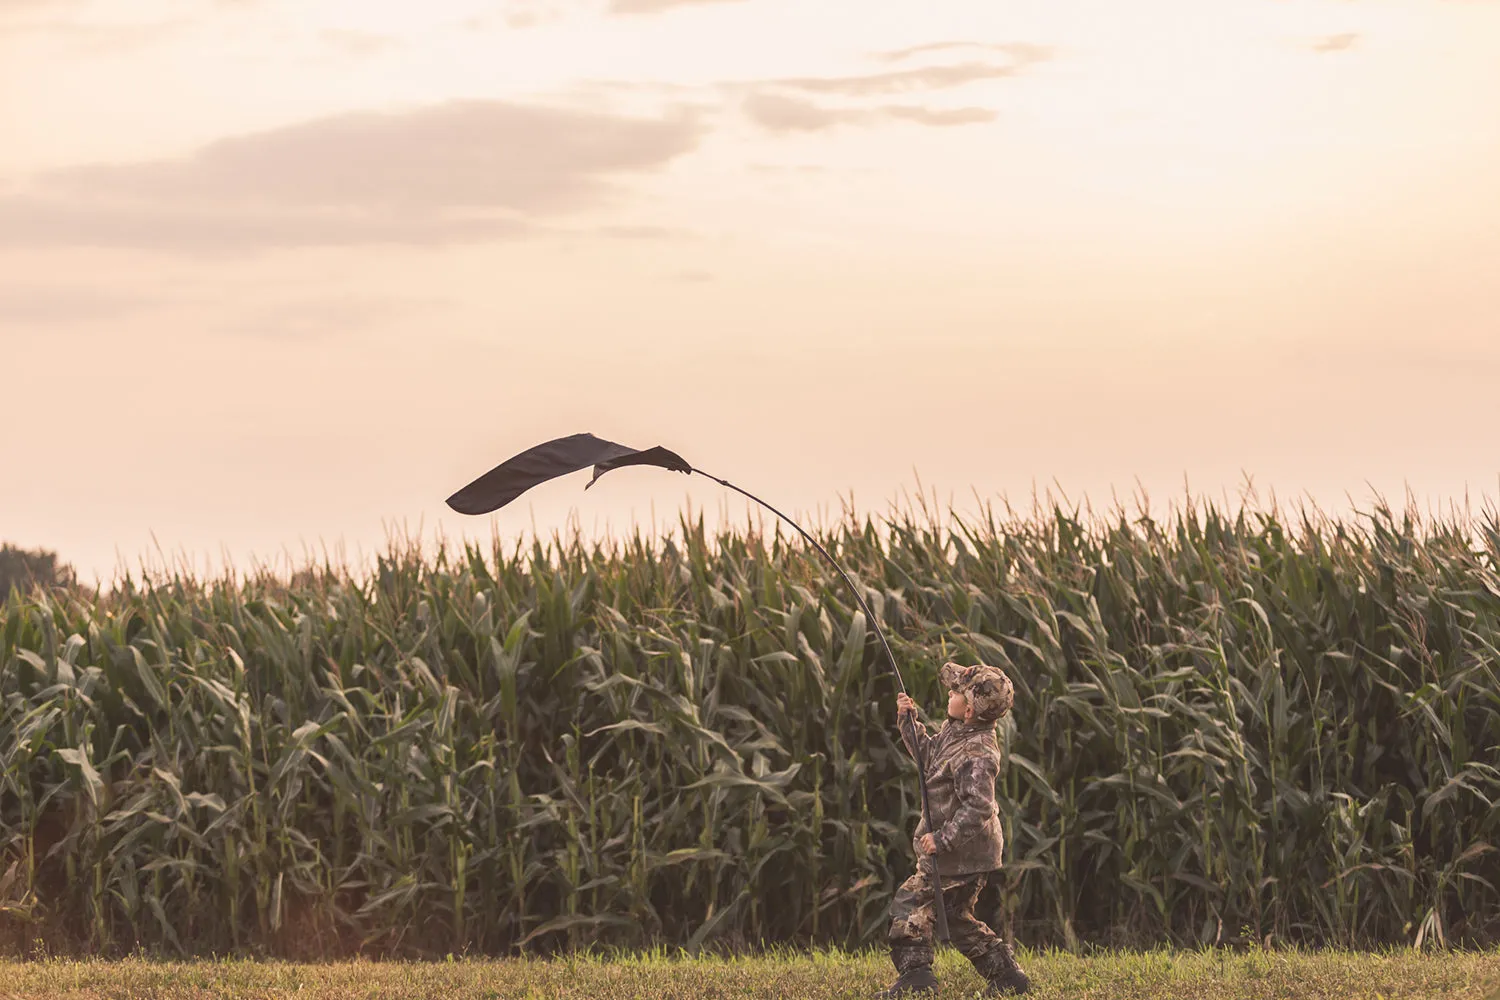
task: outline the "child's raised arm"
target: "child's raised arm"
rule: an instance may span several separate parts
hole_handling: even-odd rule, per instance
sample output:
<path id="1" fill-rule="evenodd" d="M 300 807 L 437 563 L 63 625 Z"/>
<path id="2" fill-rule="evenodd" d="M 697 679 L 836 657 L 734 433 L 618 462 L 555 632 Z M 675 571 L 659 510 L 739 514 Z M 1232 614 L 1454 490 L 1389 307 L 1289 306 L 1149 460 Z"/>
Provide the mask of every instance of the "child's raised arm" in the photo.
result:
<path id="1" fill-rule="evenodd" d="M 897 694 L 897 726 L 903 740 L 912 756 L 922 760 L 931 736 L 926 726 L 917 719 L 917 705 L 905 692 Z M 909 734 L 905 722 L 909 719 L 911 725 Z M 913 737 L 917 740 L 914 746 L 912 742 Z"/>

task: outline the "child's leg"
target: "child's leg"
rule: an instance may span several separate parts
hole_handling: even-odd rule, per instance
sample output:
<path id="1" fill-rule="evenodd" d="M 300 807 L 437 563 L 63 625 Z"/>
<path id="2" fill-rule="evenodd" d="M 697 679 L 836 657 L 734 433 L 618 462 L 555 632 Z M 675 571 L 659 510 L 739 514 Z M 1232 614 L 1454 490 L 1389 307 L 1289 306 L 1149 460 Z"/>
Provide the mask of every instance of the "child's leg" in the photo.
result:
<path id="1" fill-rule="evenodd" d="M 981 876 L 958 891 L 945 892 L 945 901 L 949 906 L 948 917 L 952 943 L 974 966 L 976 970 L 993 986 L 1002 985 L 1022 992 L 1029 983 L 1015 959 L 1012 947 L 997 936 L 986 923 L 975 917 L 974 908 L 987 877 Z"/>
<path id="2" fill-rule="evenodd" d="M 904 974 L 916 969 L 930 967 L 933 960 L 933 923 L 935 919 L 931 903 L 932 897 L 930 884 L 926 876 L 920 869 L 900 886 L 895 895 L 892 906 L 892 919 L 888 935 L 892 961 L 898 973 Z"/>
<path id="3" fill-rule="evenodd" d="M 933 929 L 935 921 L 929 877 L 920 870 L 899 887 L 892 905 L 892 922 L 888 938 L 891 947 L 893 963 L 900 973 L 916 967 L 929 966 L 933 960 Z M 973 906 L 987 878 L 984 874 L 945 878 L 943 895 L 952 943 L 968 956 L 985 953 L 995 945 L 1004 946 L 988 927 L 973 916 Z"/>

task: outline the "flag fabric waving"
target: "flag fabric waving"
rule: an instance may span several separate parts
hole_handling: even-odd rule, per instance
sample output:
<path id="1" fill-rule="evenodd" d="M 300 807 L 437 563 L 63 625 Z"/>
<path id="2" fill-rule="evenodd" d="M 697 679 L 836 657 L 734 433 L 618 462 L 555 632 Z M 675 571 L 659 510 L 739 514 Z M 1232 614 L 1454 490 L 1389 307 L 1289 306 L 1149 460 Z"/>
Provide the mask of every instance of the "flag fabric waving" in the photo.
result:
<path id="1" fill-rule="evenodd" d="M 653 465 L 687 474 L 695 470 L 683 459 L 665 448 L 633 449 L 584 432 L 547 441 L 510 458 L 449 497 L 446 503 L 457 512 L 473 515 L 489 513 L 506 505 L 531 488 L 549 480 L 594 465 L 594 475 L 585 488 L 592 486 L 604 472 L 627 465 Z"/>

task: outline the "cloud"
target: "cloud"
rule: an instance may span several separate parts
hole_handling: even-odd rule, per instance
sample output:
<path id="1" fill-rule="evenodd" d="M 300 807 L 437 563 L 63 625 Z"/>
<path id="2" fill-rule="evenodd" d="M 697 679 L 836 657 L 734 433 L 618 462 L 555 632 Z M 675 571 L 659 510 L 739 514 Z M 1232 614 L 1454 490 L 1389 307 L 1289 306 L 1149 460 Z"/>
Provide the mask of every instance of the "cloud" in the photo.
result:
<path id="1" fill-rule="evenodd" d="M 617 14 L 654 13 L 677 7 L 714 3 L 737 2 L 739 0 L 609 0 L 607 8 L 610 13 Z"/>
<path id="2" fill-rule="evenodd" d="M 757 124 L 769 130 L 778 132 L 819 131 L 841 124 L 849 124 L 868 120 L 869 113 L 862 109 L 829 109 L 798 98 L 766 93 L 751 95 L 744 100 L 743 108 L 747 116 Z"/>
<path id="3" fill-rule="evenodd" d="M 1006 54 L 1019 63 L 1031 63 L 1044 61 L 1052 57 L 1054 50 L 1048 46 L 1020 42 L 1010 43 L 990 43 L 955 41 L 946 41 L 923 44 L 905 48 L 874 53 L 876 58 L 886 61 L 902 61 L 919 55 L 965 49 Z"/>
<path id="4" fill-rule="evenodd" d="M 918 106 L 898 105 L 883 105 L 870 108 L 829 108 L 799 98 L 764 93 L 750 95 L 744 100 L 743 108 L 747 116 L 758 125 L 773 132 L 811 132 L 827 130 L 842 125 L 869 124 L 892 119 L 932 126 L 948 126 L 988 122 L 997 117 L 993 111 L 981 108 L 936 109 Z"/>
<path id="5" fill-rule="evenodd" d="M 72 5 L 76 5 L 76 0 L 0 0 L 0 18 L 42 12 L 49 12 Z"/>
<path id="6" fill-rule="evenodd" d="M 829 169 L 823 165 L 809 164 L 791 164 L 755 163 L 750 165 L 751 171 L 772 175 L 793 175 L 812 176 L 826 173 Z"/>
<path id="7" fill-rule="evenodd" d="M 697 127 L 685 117 L 646 120 L 493 101 L 461 101 L 404 112 L 347 114 L 214 142 L 187 160 L 70 168 L 52 172 L 43 179 L 47 188 L 75 195 L 114 194 L 153 200 L 169 197 L 186 201 L 426 211 L 488 206 L 533 211 L 563 209 L 585 199 L 598 174 L 657 166 L 693 148 Z"/>
<path id="8" fill-rule="evenodd" d="M 784 77 L 724 85 L 725 92 L 743 94 L 741 109 L 755 123 L 770 131 L 783 133 L 824 131 L 840 126 L 902 121 L 930 126 L 952 126 L 992 122 L 996 112 L 980 107 L 943 109 L 918 105 L 874 103 L 870 100 L 894 94 L 955 88 L 980 81 L 1012 77 L 1035 63 L 1050 58 L 1050 48 L 1026 43 L 979 43 L 939 42 L 874 54 L 884 61 L 902 61 L 922 54 L 959 49 L 977 49 L 1008 54 L 1009 61 L 976 60 L 849 75 Z M 806 95 L 845 99 L 846 106 L 835 106 L 811 100 Z"/>
<path id="9" fill-rule="evenodd" d="M 758 81 L 754 86 L 793 90 L 809 93 L 860 97 L 960 87 L 974 82 L 1012 77 L 1034 65 L 1051 57 L 1051 50 L 1042 46 L 1019 43 L 992 45 L 971 45 L 967 43 L 934 43 L 913 48 L 876 54 L 882 60 L 903 60 L 919 53 L 960 48 L 977 48 L 1004 53 L 1010 57 L 1008 61 L 978 60 L 891 70 L 876 73 L 821 77 L 790 77 Z"/>
<path id="10" fill-rule="evenodd" d="M 685 238 L 691 235 L 689 231 L 668 227 L 649 225 L 610 225 L 596 230 L 597 234 L 613 239 L 636 240 L 656 240 Z"/>
<path id="11" fill-rule="evenodd" d="M 657 169 L 694 149 L 702 136 L 696 117 L 680 109 L 661 118 L 636 118 L 493 101 L 464 101 L 393 113 L 352 113 L 216 141 L 186 159 L 67 168 L 40 175 L 18 194 L 0 198 L 0 244 L 119 246 L 195 252 L 240 251 L 276 247 L 381 243 L 436 244 L 492 239 L 526 232 L 538 217 L 578 210 L 608 202 L 616 176 Z"/>
<path id="12" fill-rule="evenodd" d="M 997 115 L 988 108 L 943 108 L 895 103 L 860 103 L 864 99 L 914 91 L 945 90 L 988 79 L 1005 79 L 1050 56 L 1051 49 L 1025 43 L 936 42 L 875 54 L 884 61 L 903 60 L 917 55 L 957 48 L 978 48 L 1010 54 L 1009 61 L 977 60 L 839 76 L 792 76 L 726 85 L 727 90 L 746 94 L 740 106 L 750 120 L 771 132 L 817 132 L 846 124 L 876 124 L 885 121 L 903 121 L 930 126 L 952 126 L 993 121 Z M 852 106 L 831 106 L 811 101 L 805 94 L 823 97 L 839 97 L 856 103 Z"/>
<path id="13" fill-rule="evenodd" d="M 0 201 L 0 246 L 56 247 L 79 246 L 144 249 L 197 254 L 238 254 L 277 248 L 373 244 L 435 245 L 482 241 L 525 234 L 531 227 L 522 219 L 497 215 L 452 217 L 419 213 L 390 215 L 360 210 L 285 209 L 275 208 L 260 210 L 239 206 L 178 206 L 165 199 L 156 203 L 102 200 L 85 203 L 55 198 L 20 197 Z"/>
<path id="14" fill-rule="evenodd" d="M 1311 47 L 1314 52 L 1321 53 L 1330 53 L 1348 50 L 1354 46 L 1360 37 L 1358 33 L 1349 32 L 1325 36 L 1315 41 Z"/>
<path id="15" fill-rule="evenodd" d="M 850 76 L 783 78 L 767 82 L 776 86 L 813 93 L 867 96 L 958 87 L 973 82 L 1011 77 L 1021 70 L 1020 64 L 998 64 L 978 62 L 964 63 Z"/>
<path id="16" fill-rule="evenodd" d="M 574 0 L 504 0 L 488 13 L 470 16 L 463 21 L 464 26 L 474 30 L 485 30 L 497 22 L 514 29 L 527 28 L 559 20 L 578 11 L 580 5 Z M 739 2 L 739 0 L 604 0 L 603 9 L 609 15 L 622 16 L 659 13 L 680 7 Z"/>
<path id="17" fill-rule="evenodd" d="M 299 341 L 330 339 L 351 332 L 364 332 L 372 327 L 384 325 L 394 318 L 435 311 L 445 305 L 440 300 L 381 296 L 353 296 L 344 298 L 309 299 L 273 305 L 221 327 L 220 332 L 262 340 Z"/>
<path id="18" fill-rule="evenodd" d="M 945 109 L 936 109 L 919 106 L 888 105 L 879 109 L 883 114 L 890 117 L 925 125 L 942 127 L 992 122 L 997 116 L 991 109 L 972 107 Z"/>
<path id="19" fill-rule="evenodd" d="M 0 284 L 0 327 L 39 324 L 66 324 L 115 318 L 128 313 L 136 313 L 147 307 L 151 301 L 144 296 L 103 290 L 90 286 L 54 286 L 31 284 Z"/>
<path id="20" fill-rule="evenodd" d="M 5 11 L 4 6 L 13 0 L 0 0 L 0 41 L 7 37 L 47 37 L 77 50 L 91 54 L 109 54 L 132 51 L 162 43 L 185 30 L 192 22 L 189 17 L 135 22 L 88 22 L 72 19 L 5 20 L 3 15 L 33 11 L 43 13 L 62 8 L 64 3 L 23 2 L 20 7 Z"/>
<path id="21" fill-rule="evenodd" d="M 389 36 L 358 30 L 330 29 L 322 32 L 322 39 L 331 46 L 349 55 L 357 57 L 373 55 L 397 47 L 397 40 Z"/>
<path id="22" fill-rule="evenodd" d="M 525 29 L 563 20 L 574 6 L 569 0 L 506 0 L 483 13 L 472 15 L 463 19 L 459 24 L 466 30 L 474 32 L 486 32 L 499 25 L 511 29 Z"/>

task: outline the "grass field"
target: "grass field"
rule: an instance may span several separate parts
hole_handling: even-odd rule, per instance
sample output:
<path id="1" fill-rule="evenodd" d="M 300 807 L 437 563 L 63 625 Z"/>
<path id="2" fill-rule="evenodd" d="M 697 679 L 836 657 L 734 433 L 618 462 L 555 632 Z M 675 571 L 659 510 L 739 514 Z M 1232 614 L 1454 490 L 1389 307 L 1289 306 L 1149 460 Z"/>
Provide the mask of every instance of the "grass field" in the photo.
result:
<path id="1" fill-rule="evenodd" d="M 675 959 L 662 955 L 536 960 L 306 964 L 246 961 L 158 962 L 144 960 L 0 962 L 0 997 L 100 998 L 105 997 L 199 998 L 282 997 L 440 997 L 444 1000 L 491 1000 L 529 998 L 833 998 L 868 997 L 894 977 L 882 951 L 855 953 L 826 952 L 743 958 Z M 1062 952 L 1022 953 L 1019 957 L 1035 983 L 1034 997 L 1127 1000 L 1310 998 L 1403 998 L 1488 1000 L 1500 984 L 1500 951 L 1439 954 L 1401 950 L 1377 953 L 1218 950 L 1099 954 L 1084 958 Z M 942 951 L 937 964 L 942 999 L 980 995 L 983 983 L 957 952 Z"/>

